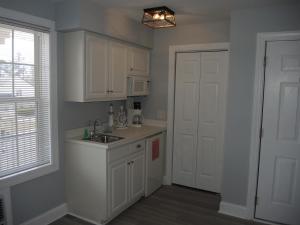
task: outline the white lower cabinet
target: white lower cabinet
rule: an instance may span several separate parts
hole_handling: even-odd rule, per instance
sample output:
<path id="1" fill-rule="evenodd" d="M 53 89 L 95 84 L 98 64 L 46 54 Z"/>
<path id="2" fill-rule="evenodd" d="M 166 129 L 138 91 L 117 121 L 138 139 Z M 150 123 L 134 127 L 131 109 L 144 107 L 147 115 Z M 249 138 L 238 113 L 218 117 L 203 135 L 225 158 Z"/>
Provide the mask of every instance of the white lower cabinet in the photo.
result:
<path id="1" fill-rule="evenodd" d="M 135 202 L 144 195 L 145 187 L 145 146 L 140 151 L 136 153 L 130 154 L 126 157 L 116 161 L 109 163 L 109 179 L 110 179 L 108 191 L 110 192 L 109 197 L 109 216 L 112 217 L 116 216 L 130 205 Z"/>
<path id="2" fill-rule="evenodd" d="M 111 149 L 104 146 L 92 144 L 88 144 L 84 142 L 80 143 L 66 142 L 65 147 L 66 195 L 66 199 L 70 214 L 81 218 L 96 224 L 104 224 L 106 223 L 145 195 L 145 138 L 143 140 Z"/>
<path id="3" fill-rule="evenodd" d="M 130 193 L 130 198 L 131 202 L 132 200 L 134 201 L 144 195 L 145 187 L 145 179 L 144 181 L 145 175 L 144 177 L 145 171 L 145 153 L 143 152 L 140 153 L 134 156 L 130 159 L 130 175 L 131 173 L 130 180 L 130 189 L 129 187 Z"/>
<path id="4" fill-rule="evenodd" d="M 109 165 L 110 189 L 111 192 L 109 202 L 110 200 L 110 215 L 113 215 L 118 213 L 123 210 L 127 206 L 128 200 L 128 189 L 129 181 L 128 183 L 129 175 L 129 167 L 128 163 L 126 159 L 123 159 Z"/>

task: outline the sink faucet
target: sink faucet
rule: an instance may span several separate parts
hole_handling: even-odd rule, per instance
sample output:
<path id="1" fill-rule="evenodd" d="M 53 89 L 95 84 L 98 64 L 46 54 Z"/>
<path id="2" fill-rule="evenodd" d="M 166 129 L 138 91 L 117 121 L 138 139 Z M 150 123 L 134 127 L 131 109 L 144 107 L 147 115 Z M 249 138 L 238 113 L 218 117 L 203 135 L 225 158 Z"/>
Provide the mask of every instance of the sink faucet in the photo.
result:
<path id="1" fill-rule="evenodd" d="M 91 138 L 94 138 L 96 134 L 96 126 L 102 125 L 104 123 L 98 119 L 94 119 L 96 120 L 93 122 L 93 129 L 90 134 Z"/>

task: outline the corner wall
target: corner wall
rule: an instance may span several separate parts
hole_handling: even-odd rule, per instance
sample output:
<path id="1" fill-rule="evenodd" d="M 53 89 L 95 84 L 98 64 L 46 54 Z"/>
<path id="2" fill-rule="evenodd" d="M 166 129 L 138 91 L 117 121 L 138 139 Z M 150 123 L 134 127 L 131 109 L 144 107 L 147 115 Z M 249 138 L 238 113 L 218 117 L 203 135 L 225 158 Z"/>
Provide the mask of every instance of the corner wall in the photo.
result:
<path id="1" fill-rule="evenodd" d="M 246 205 L 249 173 L 249 160 L 251 133 L 252 107 L 255 69 L 256 39 L 257 32 L 272 32 L 300 30 L 300 5 L 280 6 L 236 11 L 231 14 L 230 35 L 231 50 L 227 108 L 227 113 L 225 137 L 225 148 L 222 195 L 222 201 L 244 206 Z"/>

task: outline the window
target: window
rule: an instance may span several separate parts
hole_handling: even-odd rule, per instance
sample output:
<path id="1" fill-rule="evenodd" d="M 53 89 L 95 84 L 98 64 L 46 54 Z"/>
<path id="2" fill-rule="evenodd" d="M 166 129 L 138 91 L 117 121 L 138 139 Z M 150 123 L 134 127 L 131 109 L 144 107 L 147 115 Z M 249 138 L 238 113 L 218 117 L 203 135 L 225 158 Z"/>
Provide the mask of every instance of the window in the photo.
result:
<path id="1" fill-rule="evenodd" d="M 51 118 L 50 101 L 50 57 L 49 46 L 50 48 L 49 32 L 39 31 L 32 29 L 0 24 L 0 180 L 9 177 L 47 165 L 51 165 L 52 161 L 51 140 L 51 127 L 50 122 Z"/>

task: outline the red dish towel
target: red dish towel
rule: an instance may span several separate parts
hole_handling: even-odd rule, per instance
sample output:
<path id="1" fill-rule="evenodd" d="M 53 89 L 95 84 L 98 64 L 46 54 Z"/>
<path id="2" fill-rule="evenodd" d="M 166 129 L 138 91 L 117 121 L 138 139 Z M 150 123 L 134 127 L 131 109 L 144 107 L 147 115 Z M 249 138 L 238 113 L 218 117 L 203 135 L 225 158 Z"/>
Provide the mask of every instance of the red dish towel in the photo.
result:
<path id="1" fill-rule="evenodd" d="M 152 161 L 157 160 L 155 159 L 159 158 L 159 149 L 160 141 L 161 140 L 157 139 L 153 141 L 152 144 Z"/>

